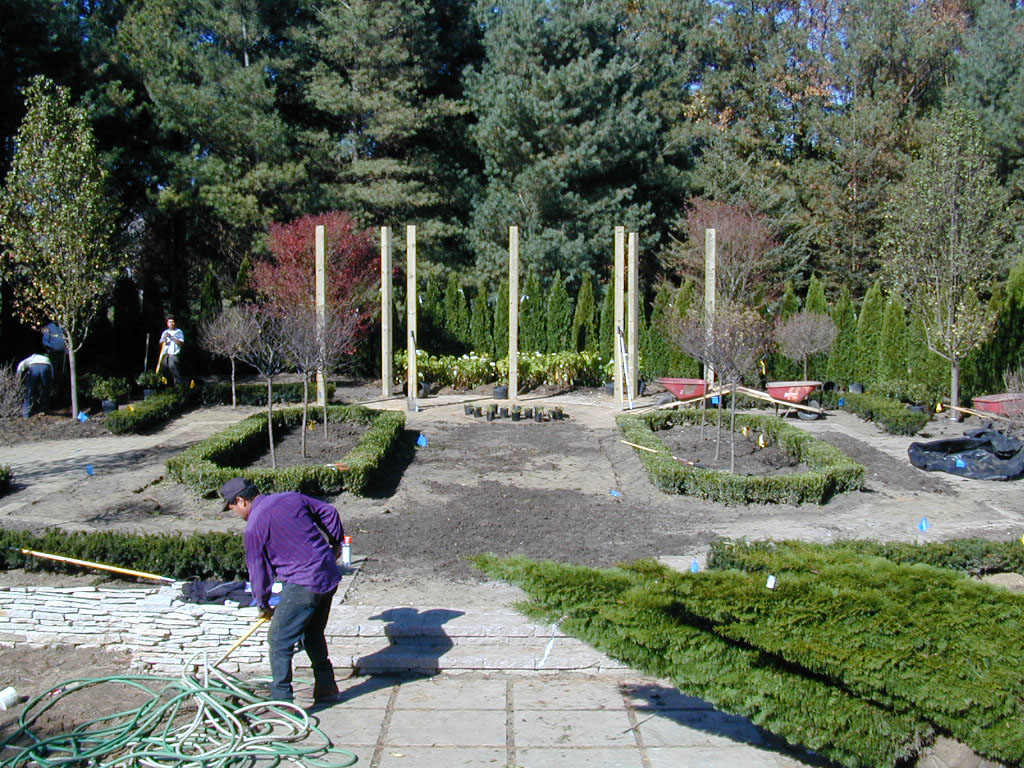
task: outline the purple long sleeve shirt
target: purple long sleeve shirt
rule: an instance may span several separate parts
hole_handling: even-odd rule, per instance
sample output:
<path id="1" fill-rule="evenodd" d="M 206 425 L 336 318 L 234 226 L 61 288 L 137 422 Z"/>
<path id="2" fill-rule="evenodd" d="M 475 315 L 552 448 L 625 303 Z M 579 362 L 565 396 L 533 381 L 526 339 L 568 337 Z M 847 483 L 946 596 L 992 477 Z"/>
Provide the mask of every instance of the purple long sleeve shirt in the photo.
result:
<path id="1" fill-rule="evenodd" d="M 313 520 L 318 520 L 338 542 L 343 538 L 343 528 L 336 507 L 296 492 L 285 493 L 256 496 L 245 527 L 244 540 L 247 566 L 253 595 L 258 606 L 267 608 L 274 580 L 301 585 L 318 594 L 329 592 L 337 586 L 341 577 L 332 548 Z"/>

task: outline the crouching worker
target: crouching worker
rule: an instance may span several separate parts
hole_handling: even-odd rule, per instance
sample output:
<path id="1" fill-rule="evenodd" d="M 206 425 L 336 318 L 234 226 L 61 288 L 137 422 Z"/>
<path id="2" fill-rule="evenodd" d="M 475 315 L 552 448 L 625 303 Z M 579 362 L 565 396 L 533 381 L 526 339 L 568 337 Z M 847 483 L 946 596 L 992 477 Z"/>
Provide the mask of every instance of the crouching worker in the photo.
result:
<path id="1" fill-rule="evenodd" d="M 226 507 L 246 522 L 244 537 L 245 554 L 252 594 L 264 617 L 272 616 L 268 637 L 272 681 L 270 692 L 272 700 L 293 701 L 292 660 L 297 643 L 301 642 L 311 662 L 314 676 L 313 700 L 324 703 L 336 699 L 338 690 L 325 639 L 325 628 L 334 594 L 341 578 L 336 559 L 337 547 L 343 536 L 343 528 L 336 507 L 296 492 L 262 495 L 248 479 L 236 476 L 219 488 Z M 282 582 L 280 599 L 274 610 L 268 605 L 274 580 Z"/>

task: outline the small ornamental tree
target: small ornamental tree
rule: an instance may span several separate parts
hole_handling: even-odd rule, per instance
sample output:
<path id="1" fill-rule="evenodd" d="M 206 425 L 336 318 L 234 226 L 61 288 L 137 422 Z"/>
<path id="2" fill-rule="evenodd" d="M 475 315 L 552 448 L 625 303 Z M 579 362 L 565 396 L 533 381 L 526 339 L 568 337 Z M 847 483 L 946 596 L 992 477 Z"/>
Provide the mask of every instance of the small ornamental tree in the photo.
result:
<path id="1" fill-rule="evenodd" d="M 231 379 L 232 407 L 237 409 L 236 382 L 236 362 L 245 352 L 249 341 L 248 336 L 253 330 L 250 316 L 246 309 L 239 307 L 228 307 L 200 327 L 200 345 L 212 354 L 227 357 L 231 363 Z"/>
<path id="2" fill-rule="evenodd" d="M 598 348 L 598 333 L 597 310 L 594 288 L 594 281 L 591 273 L 584 273 L 581 278 L 572 324 L 570 347 L 572 351 L 580 352 L 585 351 L 596 352 Z"/>
<path id="3" fill-rule="evenodd" d="M 573 307 L 561 274 L 557 270 L 548 291 L 546 313 L 547 339 L 546 348 L 549 353 L 571 351 L 570 338 L 573 314 Z"/>
<path id="4" fill-rule="evenodd" d="M 1004 373 L 1003 381 L 1006 392 L 1019 394 L 1024 396 L 1024 366 L 1017 366 L 1009 369 Z M 1024 412 L 1012 412 L 1008 414 L 1009 418 L 1009 432 L 1015 437 L 1019 439 L 1024 439 Z"/>
<path id="5" fill-rule="evenodd" d="M 834 343 L 837 334 L 837 330 L 832 320 L 826 315 L 808 312 L 801 312 L 778 322 L 775 329 L 775 342 L 780 352 L 794 362 L 802 362 L 804 380 L 808 379 L 808 362 L 810 357 L 825 351 Z"/>
<path id="6" fill-rule="evenodd" d="M 268 437 L 272 468 L 276 469 L 276 458 L 273 433 L 273 379 L 285 370 L 287 363 L 285 339 L 281 313 L 271 306 L 248 304 L 244 309 L 247 326 L 245 334 L 246 344 L 240 356 L 242 360 L 255 368 L 266 383 L 268 420 Z"/>
<path id="7" fill-rule="evenodd" d="M 93 136 L 85 110 L 71 106 L 68 92 L 43 77 L 35 77 L 25 91 L 26 115 L 15 139 L 13 159 L 0 198 L 0 235 L 5 247 L 2 257 L 4 280 L 13 286 L 13 308 L 23 320 L 41 325 L 52 320 L 64 329 L 70 372 L 71 417 L 79 413 L 76 352 L 80 349 L 95 315 L 111 290 L 125 257 L 109 246 L 114 221 L 106 189 L 106 172 L 95 149 Z"/>

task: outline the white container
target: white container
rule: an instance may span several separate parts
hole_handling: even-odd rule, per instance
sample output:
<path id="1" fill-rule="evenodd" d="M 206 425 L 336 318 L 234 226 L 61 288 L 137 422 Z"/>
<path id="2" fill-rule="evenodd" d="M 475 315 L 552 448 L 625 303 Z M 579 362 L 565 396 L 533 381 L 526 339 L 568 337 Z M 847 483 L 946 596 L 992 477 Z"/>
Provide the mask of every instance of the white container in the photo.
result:
<path id="1" fill-rule="evenodd" d="M 17 691 L 14 687 L 8 687 L 0 691 L 0 710 L 8 710 L 18 702 L 19 698 Z"/>
<path id="2" fill-rule="evenodd" d="M 351 566 L 351 546 L 352 536 L 346 536 L 343 538 L 341 556 L 343 566 Z"/>

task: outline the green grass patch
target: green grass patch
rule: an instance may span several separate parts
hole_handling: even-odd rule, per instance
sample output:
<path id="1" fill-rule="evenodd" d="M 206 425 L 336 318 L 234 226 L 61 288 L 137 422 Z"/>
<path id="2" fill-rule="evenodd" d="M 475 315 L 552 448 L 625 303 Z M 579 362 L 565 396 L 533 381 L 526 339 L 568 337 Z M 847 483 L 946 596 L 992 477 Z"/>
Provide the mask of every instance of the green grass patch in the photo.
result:
<path id="1" fill-rule="evenodd" d="M 785 475 L 748 476 L 685 465 L 673 459 L 669 450 L 657 435 L 658 431 L 680 424 L 699 424 L 701 416 L 700 410 L 661 411 L 640 415 L 621 414 L 617 419 L 620 431 L 627 441 L 653 449 L 657 452 L 637 451 L 653 483 L 664 492 L 690 495 L 730 504 L 765 503 L 825 503 L 837 493 L 862 489 L 866 469 L 837 448 L 772 415 L 764 414 L 739 414 L 736 419 L 737 429 L 744 427 L 762 434 L 790 456 L 810 467 L 810 471 Z"/>
<path id="2" fill-rule="evenodd" d="M 490 576 L 507 580 L 525 590 L 531 601 L 519 607 L 536 620 L 559 621 L 562 630 L 642 672 L 672 680 L 685 693 L 701 697 L 725 712 L 741 715 L 791 743 L 807 747 L 846 766 L 893 766 L 911 758 L 934 737 L 933 728 L 911 711 L 897 711 L 883 703 L 863 698 L 819 675 L 780 660 L 776 656 L 724 637 L 680 607 L 680 597 L 693 582 L 714 580 L 718 575 L 702 574 L 692 579 L 649 564 L 630 569 L 597 569 L 554 563 L 536 563 L 520 557 L 501 559 L 483 555 L 475 561 Z"/>
<path id="3" fill-rule="evenodd" d="M 267 447 L 267 413 L 259 413 L 191 447 L 167 462 L 168 472 L 173 479 L 188 486 L 201 495 L 213 495 L 222 484 L 232 477 L 243 475 L 251 480 L 262 493 L 297 491 L 312 495 L 331 495 L 346 491 L 358 494 L 366 487 L 374 473 L 380 469 L 402 434 L 405 422 L 405 413 L 393 411 L 376 411 L 359 406 L 328 406 L 329 422 L 349 421 L 365 424 L 369 427 L 356 446 L 338 461 L 344 468 L 319 464 L 298 465 L 275 470 L 242 467 Z M 300 426 L 303 408 L 274 410 L 274 430 Z M 308 414 L 309 420 L 319 422 L 324 409 L 312 408 Z"/>

